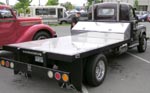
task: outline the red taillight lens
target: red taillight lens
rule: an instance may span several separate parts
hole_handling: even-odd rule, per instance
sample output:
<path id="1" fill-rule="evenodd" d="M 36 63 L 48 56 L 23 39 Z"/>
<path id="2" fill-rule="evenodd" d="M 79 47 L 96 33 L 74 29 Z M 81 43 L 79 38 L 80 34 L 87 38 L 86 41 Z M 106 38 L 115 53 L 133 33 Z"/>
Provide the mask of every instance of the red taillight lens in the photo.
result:
<path id="1" fill-rule="evenodd" d="M 57 72 L 55 74 L 55 78 L 56 80 L 60 80 L 61 78 L 61 74 Z"/>
<path id="2" fill-rule="evenodd" d="M 7 60 L 5 64 L 6 67 L 10 67 L 10 64 Z"/>

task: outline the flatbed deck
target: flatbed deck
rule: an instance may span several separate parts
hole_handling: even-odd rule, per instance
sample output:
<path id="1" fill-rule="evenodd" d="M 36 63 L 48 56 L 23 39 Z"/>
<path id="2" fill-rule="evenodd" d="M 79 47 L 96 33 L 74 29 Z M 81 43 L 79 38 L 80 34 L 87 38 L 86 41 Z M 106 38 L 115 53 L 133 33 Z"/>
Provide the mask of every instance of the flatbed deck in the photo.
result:
<path id="1" fill-rule="evenodd" d="M 4 49 L 9 50 L 10 48 L 8 47 L 14 48 L 14 50 L 19 49 L 24 50 L 25 53 L 33 54 L 32 53 L 34 50 L 34 52 L 36 51 L 41 53 L 45 53 L 49 56 L 47 57 L 53 59 L 57 60 L 71 62 L 75 60 L 77 58 L 82 58 L 86 57 L 95 53 L 95 54 L 101 52 L 106 50 L 104 49 L 110 49 L 121 45 L 128 42 L 130 38 L 129 31 L 130 31 L 129 28 L 130 27 L 129 23 L 113 23 L 95 22 L 79 22 L 72 30 L 79 33 L 80 32 L 82 33 L 70 36 L 61 37 L 50 39 L 40 40 L 36 41 L 24 42 L 26 43 L 13 44 L 6 46 L 4 46 Z M 86 25 L 90 23 L 90 27 Z M 105 27 L 108 26 L 108 28 Z M 90 30 L 85 30 L 88 29 Z"/>
<path id="2" fill-rule="evenodd" d="M 3 48 L 9 50 L 10 47 L 12 47 L 15 49 L 19 49 L 23 51 L 25 53 L 34 54 L 36 54 L 28 51 L 37 51 L 41 53 L 47 53 L 50 59 L 55 59 L 63 61 L 71 61 L 76 60 L 74 59 L 81 57 L 85 57 L 89 55 L 87 54 L 91 54 L 94 52 L 92 51 L 98 52 L 106 50 L 104 49 L 112 48 L 119 44 L 121 45 L 121 44 L 126 42 L 129 40 L 125 40 L 121 37 L 122 36 L 118 34 L 110 36 L 109 33 L 102 33 L 98 35 L 93 35 L 96 34 L 98 33 L 96 32 L 86 32 L 88 33 L 83 33 L 78 35 L 68 36 L 50 39 L 34 41 L 26 42 L 25 43 L 13 44 L 6 46 Z M 94 51 L 96 50 L 98 50 L 98 51 Z M 66 59 L 63 58 L 65 57 Z"/>
<path id="3" fill-rule="evenodd" d="M 88 23 L 94 28 L 98 28 L 94 30 L 84 30 L 87 29 L 91 29 L 87 26 L 87 22 L 80 22 L 82 23 L 78 23 L 74 28 L 73 31 L 78 31 L 79 34 L 77 34 L 70 36 L 61 37 L 49 39 L 34 41 L 27 42 L 16 44 L 11 44 L 3 47 L 4 50 L 9 51 L 10 51 L 15 54 L 15 60 L 5 59 L 7 58 L 2 58 L 2 61 L 8 63 L 6 64 L 10 64 L 7 62 L 12 62 L 13 65 L 14 63 L 14 71 L 21 71 L 25 73 L 33 74 L 36 73 L 44 76 L 47 77 L 49 76 L 49 72 L 57 74 L 56 72 L 58 72 L 62 74 L 67 74 L 65 75 L 69 76 L 69 81 L 65 82 L 65 84 L 69 84 L 69 86 L 72 86 L 79 91 L 82 91 L 82 85 L 84 60 L 90 58 L 90 56 L 93 56 L 97 54 L 104 53 L 107 51 L 112 50 L 130 42 L 130 24 L 128 23 L 108 23 L 94 22 Z M 109 25 L 109 28 L 105 29 L 105 25 Z M 62 79 L 57 80 L 55 81 L 62 82 Z M 55 77 L 52 77 L 52 79 L 56 79 L 56 75 Z M 58 65 L 58 70 L 57 68 Z M 50 76 L 51 78 L 51 73 Z"/>

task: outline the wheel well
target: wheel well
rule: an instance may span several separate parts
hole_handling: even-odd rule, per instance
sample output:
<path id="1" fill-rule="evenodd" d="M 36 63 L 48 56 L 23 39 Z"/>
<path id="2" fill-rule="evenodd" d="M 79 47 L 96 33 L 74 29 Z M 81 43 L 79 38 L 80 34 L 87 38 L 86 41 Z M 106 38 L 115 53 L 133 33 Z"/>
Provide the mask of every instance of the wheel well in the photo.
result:
<path id="1" fill-rule="evenodd" d="M 140 37 L 141 39 L 142 35 L 145 35 L 146 37 L 146 32 L 141 32 Z"/>
<path id="2" fill-rule="evenodd" d="M 142 35 L 146 35 L 146 27 L 144 27 L 140 29 L 141 31 L 139 35 L 139 39 Z"/>
<path id="3" fill-rule="evenodd" d="M 141 33 L 144 35 L 146 35 L 146 32 Z"/>
<path id="4" fill-rule="evenodd" d="M 49 31 L 45 29 L 40 29 L 42 30 L 37 31 L 33 37 L 34 38 L 35 37 L 37 33 L 44 32 L 48 33 L 52 38 L 52 35 Z"/>

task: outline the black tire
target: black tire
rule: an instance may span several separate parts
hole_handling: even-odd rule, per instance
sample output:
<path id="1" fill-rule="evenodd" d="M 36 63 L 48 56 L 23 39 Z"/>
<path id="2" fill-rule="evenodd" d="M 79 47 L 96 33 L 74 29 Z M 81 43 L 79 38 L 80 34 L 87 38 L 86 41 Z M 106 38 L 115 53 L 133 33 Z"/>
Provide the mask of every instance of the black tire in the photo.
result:
<path id="1" fill-rule="evenodd" d="M 61 21 L 60 24 L 66 24 L 68 22 L 65 21 Z"/>
<path id="2" fill-rule="evenodd" d="M 106 57 L 102 54 L 100 54 L 92 57 L 88 60 L 86 69 L 85 73 L 86 77 L 85 76 L 87 83 L 88 84 L 92 86 L 97 86 L 103 83 L 104 80 L 107 72 L 107 61 Z M 104 65 L 102 67 L 98 67 L 99 62 L 100 63 L 103 63 L 100 65 Z M 98 75 L 96 75 L 96 67 L 98 71 Z"/>
<path id="3" fill-rule="evenodd" d="M 50 38 L 52 36 L 48 33 L 43 31 L 41 31 L 36 34 L 35 35 L 33 38 L 33 40 L 38 40 Z"/>
<path id="4" fill-rule="evenodd" d="M 140 39 L 139 40 L 139 45 L 137 47 L 138 52 L 141 52 L 139 53 L 144 52 L 145 52 L 147 47 L 147 42 L 146 35 L 142 35 Z"/>
<path id="5" fill-rule="evenodd" d="M 32 75 L 31 74 L 27 72 L 26 74 L 25 72 L 25 77 L 28 78 L 32 78 Z"/>
<path id="6" fill-rule="evenodd" d="M 19 73 L 19 71 L 18 70 L 14 70 L 14 75 L 20 74 Z"/>

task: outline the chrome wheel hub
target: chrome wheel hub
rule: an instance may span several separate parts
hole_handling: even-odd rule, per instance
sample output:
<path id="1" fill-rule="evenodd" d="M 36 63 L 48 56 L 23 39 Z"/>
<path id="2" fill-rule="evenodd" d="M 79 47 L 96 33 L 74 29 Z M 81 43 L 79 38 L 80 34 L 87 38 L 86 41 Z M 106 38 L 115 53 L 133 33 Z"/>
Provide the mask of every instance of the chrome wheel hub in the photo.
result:
<path id="1" fill-rule="evenodd" d="M 46 39 L 48 37 L 44 36 L 40 36 L 36 39 L 39 40 Z"/>
<path id="2" fill-rule="evenodd" d="M 144 37 L 143 45 L 144 46 L 142 46 L 144 50 L 146 50 L 147 44 L 147 42 L 145 38 Z"/>
<path id="3" fill-rule="evenodd" d="M 105 72 L 105 65 L 103 60 L 101 60 L 97 63 L 95 72 L 96 74 L 96 78 L 99 82 L 100 81 L 103 79 Z"/>

